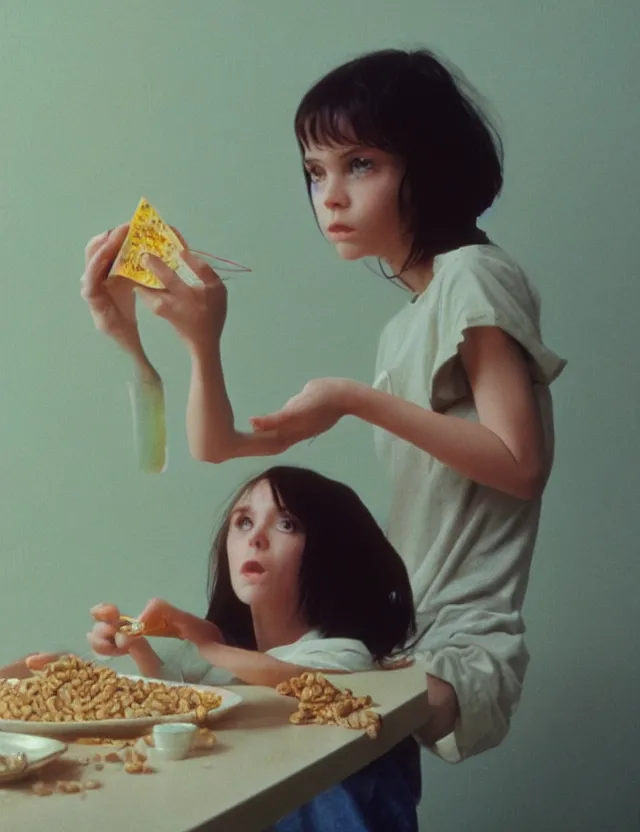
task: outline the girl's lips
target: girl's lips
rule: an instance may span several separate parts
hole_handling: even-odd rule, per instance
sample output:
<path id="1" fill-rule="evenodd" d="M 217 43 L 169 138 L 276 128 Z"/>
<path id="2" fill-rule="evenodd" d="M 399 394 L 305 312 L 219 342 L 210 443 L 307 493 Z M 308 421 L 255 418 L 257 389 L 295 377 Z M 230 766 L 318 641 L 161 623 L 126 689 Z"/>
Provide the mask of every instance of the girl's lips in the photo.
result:
<path id="1" fill-rule="evenodd" d="M 242 566 L 240 571 L 242 575 L 249 576 L 261 575 L 264 574 L 265 570 L 262 564 L 255 560 L 247 560 Z"/>

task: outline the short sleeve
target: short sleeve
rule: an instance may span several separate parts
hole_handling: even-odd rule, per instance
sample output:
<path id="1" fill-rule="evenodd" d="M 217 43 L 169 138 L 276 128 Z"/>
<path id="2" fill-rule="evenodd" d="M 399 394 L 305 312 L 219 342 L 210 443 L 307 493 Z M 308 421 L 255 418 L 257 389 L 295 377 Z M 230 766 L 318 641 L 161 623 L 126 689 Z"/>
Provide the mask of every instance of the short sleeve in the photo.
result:
<path id="1" fill-rule="evenodd" d="M 317 670 L 351 672 L 362 672 L 372 670 L 375 664 L 370 652 L 362 642 L 356 640 L 339 638 L 320 638 L 300 641 L 284 648 L 276 648 L 268 652 L 273 656 L 285 662 Z"/>
<path id="2" fill-rule="evenodd" d="M 540 331 L 540 303 L 536 291 L 516 265 L 504 260 L 487 256 L 472 259 L 455 258 L 441 267 L 438 315 L 438 345 L 430 383 L 430 399 L 433 410 L 441 411 L 470 394 L 458 351 L 466 331 L 473 327 L 498 327 L 519 343 L 527 355 L 533 383 L 549 385 L 561 374 L 566 362 L 543 344 Z"/>

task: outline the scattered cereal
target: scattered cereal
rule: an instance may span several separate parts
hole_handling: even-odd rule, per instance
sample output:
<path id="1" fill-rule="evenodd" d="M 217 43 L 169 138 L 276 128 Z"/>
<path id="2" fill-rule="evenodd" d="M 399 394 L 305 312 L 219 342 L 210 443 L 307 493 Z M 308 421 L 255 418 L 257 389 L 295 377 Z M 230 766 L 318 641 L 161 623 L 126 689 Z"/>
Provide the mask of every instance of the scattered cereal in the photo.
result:
<path id="1" fill-rule="evenodd" d="M 35 795 L 40 796 L 49 796 L 54 793 L 54 789 L 49 785 L 40 781 L 38 781 L 33 784 L 31 788 L 31 792 Z"/>
<path id="2" fill-rule="evenodd" d="M 71 794 L 80 793 L 82 790 L 82 783 L 79 781 L 68 780 L 70 781 L 58 781 L 56 784 L 56 790 L 60 793 L 67 794 Z"/>
<path id="3" fill-rule="evenodd" d="M 350 689 L 340 690 L 325 678 L 323 674 L 308 672 L 280 684 L 275 688 L 280 694 L 297 698 L 299 702 L 298 710 L 289 717 L 292 724 L 332 724 L 344 727 L 363 730 L 371 738 L 377 737 L 381 724 L 381 715 L 369 709 L 372 704 L 371 696 L 355 697 Z"/>
<path id="4" fill-rule="evenodd" d="M 203 749 L 211 749 L 216 745 L 217 739 L 213 731 L 205 727 L 199 729 L 196 735 L 194 744 L 196 748 Z"/>

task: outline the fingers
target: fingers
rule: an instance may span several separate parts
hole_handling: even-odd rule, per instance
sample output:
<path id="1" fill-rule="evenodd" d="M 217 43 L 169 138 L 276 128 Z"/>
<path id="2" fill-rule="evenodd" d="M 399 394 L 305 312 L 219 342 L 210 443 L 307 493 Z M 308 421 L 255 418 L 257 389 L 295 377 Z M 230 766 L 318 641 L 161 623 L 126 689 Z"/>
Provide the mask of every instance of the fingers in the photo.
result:
<path id="1" fill-rule="evenodd" d="M 134 640 L 140 641 L 140 637 L 136 637 L 136 639 L 124 633 L 120 632 L 116 632 L 113 641 L 115 645 L 118 649 L 120 654 L 128 653 L 132 644 Z"/>
<path id="2" fill-rule="evenodd" d="M 213 270 L 211 266 L 186 249 L 181 254 L 181 258 L 192 270 L 205 285 L 215 285 L 222 282 L 218 274 Z"/>
<path id="3" fill-rule="evenodd" d="M 173 226 L 170 226 L 184 247 L 184 249 L 180 254 L 181 258 L 204 283 L 211 283 L 220 279 L 216 272 L 204 261 L 191 253 L 187 242 L 178 229 Z"/>
<path id="4" fill-rule="evenodd" d="M 139 620 L 150 626 L 165 618 L 171 608 L 168 603 L 161 599 L 153 598 L 145 605 L 142 611 L 138 616 L 138 620 Z"/>
<path id="5" fill-rule="evenodd" d="M 144 254 L 141 259 L 141 264 L 146 268 L 155 274 L 162 283 L 166 291 L 172 294 L 179 294 L 185 291 L 187 287 L 174 271 L 160 258 L 152 254 Z"/>
<path id="6" fill-rule="evenodd" d="M 100 603 L 91 608 L 91 614 L 96 621 L 92 629 L 87 635 L 87 639 L 92 649 L 100 655 L 117 656 L 127 653 L 130 645 L 130 639 L 125 635 L 118 632 L 118 624 L 120 617 L 120 610 L 114 604 Z"/>
<path id="7" fill-rule="evenodd" d="M 113 656 L 118 656 L 123 655 L 128 652 L 128 644 L 126 640 L 124 644 L 121 638 L 117 643 L 116 638 L 118 634 L 115 626 L 106 622 L 98 621 L 87 635 L 87 639 L 92 649 L 100 655 Z"/>
<path id="8" fill-rule="evenodd" d="M 187 248 L 188 250 L 188 246 L 187 242 L 180 232 L 176 227 L 172 226 L 170 226 L 171 229 L 176 235 L 186 250 Z"/>
<path id="9" fill-rule="evenodd" d="M 162 635 L 168 637 L 180 637 L 181 626 L 187 614 L 163 600 L 155 598 L 148 602 L 138 617 L 139 620 L 145 624 L 145 635 Z"/>
<path id="10" fill-rule="evenodd" d="M 87 262 L 93 257 L 100 247 L 115 236 L 115 238 L 124 240 L 129 227 L 129 224 L 122 224 L 112 229 L 104 232 L 91 238 L 85 247 L 85 262 Z"/>
<path id="11" fill-rule="evenodd" d="M 87 262 L 91 259 L 102 244 L 106 241 L 112 230 L 108 230 L 91 238 L 85 247 L 85 262 Z"/>
<path id="12" fill-rule="evenodd" d="M 140 285 L 135 285 L 135 295 L 140 298 L 146 307 L 155 315 L 159 317 L 164 317 L 164 311 L 166 310 L 170 296 L 167 290 L 153 289 Z"/>
<path id="13" fill-rule="evenodd" d="M 91 608 L 90 613 L 95 620 L 115 625 L 118 621 L 121 614 L 117 606 L 102 602 Z"/>
<path id="14" fill-rule="evenodd" d="M 89 300 L 101 291 L 114 261 L 125 239 L 128 227 L 124 225 L 113 230 L 106 236 L 99 237 L 93 244 L 89 244 L 85 258 L 85 271 L 81 280 L 82 288 L 82 295 L 85 300 Z"/>
<path id="15" fill-rule="evenodd" d="M 32 671 L 40 671 L 48 664 L 57 660 L 61 657 L 59 653 L 36 653 L 26 657 L 25 662 L 28 669 Z"/>

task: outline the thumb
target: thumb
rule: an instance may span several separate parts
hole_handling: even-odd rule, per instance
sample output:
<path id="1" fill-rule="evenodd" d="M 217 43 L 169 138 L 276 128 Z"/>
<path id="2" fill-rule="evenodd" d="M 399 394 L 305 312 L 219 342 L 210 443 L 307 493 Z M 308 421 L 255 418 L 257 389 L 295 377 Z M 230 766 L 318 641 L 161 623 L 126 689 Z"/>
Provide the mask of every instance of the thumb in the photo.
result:
<path id="1" fill-rule="evenodd" d="M 117 648 L 121 650 L 128 651 L 132 643 L 133 639 L 129 636 L 124 633 L 120 632 L 116 632 L 113 639 L 114 643 Z"/>
<path id="2" fill-rule="evenodd" d="M 290 415 L 283 411 L 280 411 L 275 413 L 263 416 L 253 417 L 249 418 L 249 422 L 254 431 L 259 432 L 275 430 L 287 422 Z"/>
<path id="3" fill-rule="evenodd" d="M 59 653 L 35 653 L 26 657 L 25 662 L 26 665 L 29 670 L 34 671 L 42 670 L 46 665 L 57 660 L 61 657 Z"/>

